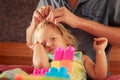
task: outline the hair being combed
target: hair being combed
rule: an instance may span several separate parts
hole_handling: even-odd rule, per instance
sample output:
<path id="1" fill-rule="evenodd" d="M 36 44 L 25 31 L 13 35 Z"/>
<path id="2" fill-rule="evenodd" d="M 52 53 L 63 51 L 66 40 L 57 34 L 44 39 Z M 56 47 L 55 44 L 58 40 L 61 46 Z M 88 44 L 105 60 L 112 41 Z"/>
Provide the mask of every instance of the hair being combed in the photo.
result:
<path id="1" fill-rule="evenodd" d="M 69 30 L 67 30 L 62 24 L 58 24 L 60 25 L 58 26 L 53 23 L 49 21 L 43 20 L 45 21 L 43 21 L 40 23 L 39 23 L 34 32 L 33 39 L 33 43 L 34 45 L 37 41 L 37 35 L 41 33 L 39 31 L 41 27 L 45 27 L 46 25 L 51 24 L 60 31 L 61 34 L 67 43 L 68 46 L 72 46 L 76 48 L 74 49 L 77 49 L 77 39 L 71 34 Z"/>

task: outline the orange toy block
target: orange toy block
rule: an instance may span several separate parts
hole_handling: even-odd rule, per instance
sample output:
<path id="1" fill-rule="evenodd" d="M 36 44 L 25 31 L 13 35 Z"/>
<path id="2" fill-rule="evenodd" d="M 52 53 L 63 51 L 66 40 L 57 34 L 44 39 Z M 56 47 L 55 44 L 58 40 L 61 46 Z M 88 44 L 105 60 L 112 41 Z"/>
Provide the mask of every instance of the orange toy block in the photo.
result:
<path id="1" fill-rule="evenodd" d="M 69 73 L 71 73 L 72 69 L 72 61 L 70 60 L 62 60 L 60 64 L 60 66 L 63 66 L 67 68 Z"/>

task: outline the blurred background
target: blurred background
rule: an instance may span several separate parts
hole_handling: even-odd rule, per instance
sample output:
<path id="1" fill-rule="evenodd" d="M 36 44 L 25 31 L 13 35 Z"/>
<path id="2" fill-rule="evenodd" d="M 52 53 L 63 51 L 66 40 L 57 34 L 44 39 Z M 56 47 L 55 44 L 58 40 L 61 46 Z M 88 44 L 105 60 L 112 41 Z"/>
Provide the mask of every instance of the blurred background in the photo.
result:
<path id="1" fill-rule="evenodd" d="M 0 42 L 25 42 L 26 36 L 26 29 L 29 25 L 30 24 L 33 12 L 36 8 L 39 1 L 40 0 L 0 0 Z"/>

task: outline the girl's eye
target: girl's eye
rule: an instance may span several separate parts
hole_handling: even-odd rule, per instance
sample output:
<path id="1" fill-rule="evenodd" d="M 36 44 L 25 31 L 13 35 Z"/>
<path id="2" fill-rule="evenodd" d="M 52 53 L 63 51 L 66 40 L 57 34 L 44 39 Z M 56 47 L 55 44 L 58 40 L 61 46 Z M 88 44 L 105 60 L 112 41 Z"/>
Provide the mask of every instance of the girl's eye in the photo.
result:
<path id="1" fill-rule="evenodd" d="M 53 37 L 52 36 L 51 41 L 55 41 L 56 39 L 57 38 Z"/>

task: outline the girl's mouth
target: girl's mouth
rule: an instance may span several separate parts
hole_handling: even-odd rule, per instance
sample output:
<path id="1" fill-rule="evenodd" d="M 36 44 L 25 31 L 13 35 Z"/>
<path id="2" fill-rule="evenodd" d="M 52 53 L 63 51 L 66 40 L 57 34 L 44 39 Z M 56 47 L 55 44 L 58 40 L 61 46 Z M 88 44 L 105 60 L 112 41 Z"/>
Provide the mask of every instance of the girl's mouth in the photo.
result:
<path id="1" fill-rule="evenodd" d="M 56 49 L 52 48 L 47 51 L 54 53 L 56 51 L 54 50 Z"/>

